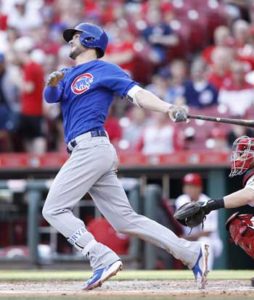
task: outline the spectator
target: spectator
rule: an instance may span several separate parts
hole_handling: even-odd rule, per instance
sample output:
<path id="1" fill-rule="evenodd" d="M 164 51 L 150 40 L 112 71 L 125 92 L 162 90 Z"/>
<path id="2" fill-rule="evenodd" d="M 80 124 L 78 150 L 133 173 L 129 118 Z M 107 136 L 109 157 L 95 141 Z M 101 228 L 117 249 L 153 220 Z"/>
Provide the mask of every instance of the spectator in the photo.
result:
<path id="1" fill-rule="evenodd" d="M 143 30 L 142 35 L 147 42 L 150 46 L 150 53 L 148 53 L 150 59 L 156 66 L 161 65 L 166 62 L 167 62 L 167 58 L 168 52 L 171 46 L 175 46 L 179 43 L 178 37 L 173 31 L 169 24 L 165 23 L 161 18 L 161 15 L 159 10 L 152 9 L 148 11 L 146 16 L 147 18 L 147 27 Z"/>
<path id="2" fill-rule="evenodd" d="M 7 152 L 12 150 L 11 137 L 11 133 L 16 129 L 17 121 L 17 103 L 16 103 L 18 91 L 6 64 L 4 53 L 0 53 L 0 152 Z"/>
<path id="3" fill-rule="evenodd" d="M 55 8 L 58 14 L 59 19 L 58 22 L 58 26 L 62 27 L 72 27 L 84 20 L 84 12 L 85 14 L 84 7 L 84 1 L 82 0 L 74 0 L 76 1 L 68 0 L 63 1 L 61 0 L 55 0 Z"/>
<path id="4" fill-rule="evenodd" d="M 125 149 L 133 150 L 137 149 L 137 145 L 141 138 L 144 129 L 147 123 L 146 118 L 145 111 L 136 106 L 131 106 L 125 117 L 121 118 L 120 123 L 122 127 L 123 136 L 121 137 L 123 138 L 121 142 L 120 148 Z"/>
<path id="5" fill-rule="evenodd" d="M 249 35 L 248 42 L 246 43 L 241 47 L 237 49 L 237 60 L 239 60 L 245 62 L 246 66 L 246 68 L 251 68 L 249 69 L 254 70 L 254 26 L 253 26 L 249 28 Z"/>
<path id="6" fill-rule="evenodd" d="M 201 109 L 207 107 L 217 105 L 218 92 L 215 87 L 206 80 L 206 65 L 202 59 L 198 58 L 192 62 L 191 69 L 191 80 L 186 81 L 184 84 L 184 95 L 185 101 L 188 106 L 197 108 Z"/>
<path id="7" fill-rule="evenodd" d="M 6 13 L 3 12 L 2 5 L 3 7 L 2 0 L 0 3 L 0 31 L 5 31 L 7 30 L 7 26 L 8 18 L 6 14 Z"/>
<path id="8" fill-rule="evenodd" d="M 168 154 L 183 148 L 183 136 L 181 136 L 181 132 L 178 131 L 175 125 L 168 122 L 167 116 L 160 114 L 156 112 L 151 112 L 151 123 L 147 125 L 144 129 L 143 133 L 137 147 L 138 150 L 142 151 L 142 153 L 146 155 L 163 154 Z"/>
<path id="9" fill-rule="evenodd" d="M 219 236 L 218 231 L 218 211 L 214 211 L 209 214 L 204 222 L 203 228 L 200 226 L 195 227 L 191 230 L 187 227 L 183 227 L 184 232 L 183 237 L 189 240 L 194 241 L 201 241 L 206 243 L 210 245 L 210 252 L 208 265 L 210 270 L 214 265 L 214 261 L 217 256 L 218 258 L 222 251 L 222 242 Z M 203 186 L 201 175 L 197 173 L 187 173 L 183 178 L 183 194 L 178 197 L 175 202 L 176 209 L 188 202 L 194 201 L 198 201 L 205 202 L 210 198 L 202 192 Z"/>
<path id="10" fill-rule="evenodd" d="M 118 64 L 122 68 L 132 76 L 135 69 L 135 59 L 134 38 L 126 26 L 119 26 L 121 25 L 116 26 L 114 22 L 110 24 L 109 23 L 106 30 L 110 33 L 110 41 L 106 52 L 106 56 L 103 59 L 110 62 Z"/>
<path id="11" fill-rule="evenodd" d="M 205 51 L 202 51 L 202 57 L 205 61 L 208 64 L 212 64 L 212 54 L 214 50 L 218 47 L 229 47 L 233 45 L 233 38 L 228 27 L 224 25 L 221 25 L 216 28 L 214 32 L 214 44 L 210 45 L 203 50 Z"/>
<path id="12" fill-rule="evenodd" d="M 42 26 L 34 28 L 31 31 L 31 35 L 33 39 L 36 48 L 43 50 L 45 54 L 57 56 L 58 53 L 60 49 L 61 44 L 60 43 L 54 36 L 50 26 L 46 24 L 43 24 Z"/>
<path id="13" fill-rule="evenodd" d="M 218 100 L 219 103 L 225 105 L 228 109 L 228 110 L 231 115 L 235 115 L 244 116 L 248 109 L 253 105 L 254 99 L 254 87 L 246 82 L 245 75 L 245 71 L 243 63 L 238 61 L 234 61 L 236 62 L 231 63 L 231 78 L 226 82 L 224 82 L 219 93 Z"/>
<path id="14" fill-rule="evenodd" d="M 154 74 L 152 77 L 151 83 L 145 87 L 147 89 L 155 94 L 162 99 L 167 100 L 169 84 L 170 80 L 170 75 L 165 72 L 163 70 L 159 72 Z"/>
<path id="15" fill-rule="evenodd" d="M 43 130 L 43 100 L 44 74 L 42 66 L 33 60 L 31 58 L 31 52 L 33 48 L 33 41 L 28 37 L 22 37 L 17 39 L 14 45 L 14 48 L 16 56 L 16 63 L 20 66 L 21 70 L 20 78 L 16 78 L 21 92 L 21 118 L 19 131 L 24 143 L 24 147 L 27 152 L 40 154 L 46 152 L 46 142 Z"/>
<path id="16" fill-rule="evenodd" d="M 41 1 L 33 1 L 19 0 L 16 0 L 12 1 L 5 1 L 4 0 L 5 4 L 3 8 L 7 15 L 7 21 L 8 27 L 12 27 L 17 29 L 21 35 L 28 34 L 28 33 L 32 28 L 36 27 L 41 26 L 43 22 L 42 17 L 40 13 L 40 9 L 43 2 Z"/>
<path id="17" fill-rule="evenodd" d="M 187 66 L 185 61 L 183 60 L 177 60 L 179 59 L 175 60 L 163 70 L 167 71 L 167 69 L 169 69 L 170 75 L 169 86 L 166 98 L 165 99 L 168 103 L 175 104 L 180 104 L 184 103 L 184 97 L 183 99 L 184 89 L 184 83 L 186 79 L 187 75 Z"/>
<path id="18" fill-rule="evenodd" d="M 213 52 L 212 55 L 212 64 L 208 73 L 208 82 L 212 84 L 219 91 L 223 84 L 227 84 L 229 80 L 230 74 L 230 66 L 234 58 L 234 54 L 232 50 L 230 50 L 226 47 L 216 47 Z"/>
<path id="19" fill-rule="evenodd" d="M 242 48 L 249 42 L 250 36 L 250 25 L 247 21 L 243 20 L 240 19 L 240 20 L 235 21 L 232 26 L 232 31 L 235 43 L 235 46 L 237 49 Z"/>

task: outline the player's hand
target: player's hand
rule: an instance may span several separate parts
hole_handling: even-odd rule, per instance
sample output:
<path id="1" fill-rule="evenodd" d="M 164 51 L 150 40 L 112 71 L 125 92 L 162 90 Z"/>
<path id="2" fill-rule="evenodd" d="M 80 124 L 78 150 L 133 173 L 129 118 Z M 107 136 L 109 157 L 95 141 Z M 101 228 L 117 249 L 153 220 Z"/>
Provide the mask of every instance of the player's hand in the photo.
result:
<path id="1" fill-rule="evenodd" d="M 54 86 L 53 87 L 58 85 L 59 81 L 64 77 L 64 72 L 60 71 L 56 71 L 54 72 L 53 72 L 49 75 L 47 80 L 46 85 L 50 86 Z"/>
<path id="2" fill-rule="evenodd" d="M 172 105 L 169 110 L 169 115 L 170 119 L 174 122 L 184 122 L 188 121 L 188 112 L 186 107 L 184 106 Z"/>

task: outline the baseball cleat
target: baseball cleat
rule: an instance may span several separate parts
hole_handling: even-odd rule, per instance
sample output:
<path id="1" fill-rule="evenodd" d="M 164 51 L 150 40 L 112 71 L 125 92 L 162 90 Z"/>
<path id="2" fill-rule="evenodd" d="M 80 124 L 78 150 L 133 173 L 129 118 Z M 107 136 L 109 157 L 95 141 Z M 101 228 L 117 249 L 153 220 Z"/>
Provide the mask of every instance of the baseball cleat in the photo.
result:
<path id="1" fill-rule="evenodd" d="M 118 273 L 118 271 L 122 270 L 123 266 L 122 262 L 119 260 L 115 262 L 106 267 L 95 270 L 93 274 L 85 283 L 82 288 L 84 290 L 91 290 L 101 286 L 103 282 L 107 280 Z"/>
<path id="2" fill-rule="evenodd" d="M 209 271 L 208 268 L 209 245 L 205 244 L 202 244 L 201 247 L 199 256 L 196 263 L 192 269 L 195 279 L 197 283 L 198 288 L 203 289 L 205 288 L 207 281 L 207 276 Z"/>

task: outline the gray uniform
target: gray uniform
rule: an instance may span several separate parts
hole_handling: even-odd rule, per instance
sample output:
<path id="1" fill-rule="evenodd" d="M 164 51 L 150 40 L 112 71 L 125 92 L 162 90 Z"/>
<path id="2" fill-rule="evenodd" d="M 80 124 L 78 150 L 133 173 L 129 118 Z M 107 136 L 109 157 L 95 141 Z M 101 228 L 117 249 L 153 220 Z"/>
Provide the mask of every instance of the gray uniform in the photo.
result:
<path id="1" fill-rule="evenodd" d="M 196 262 L 200 252 L 200 243 L 187 241 L 178 237 L 170 230 L 156 222 L 142 215 L 137 214 L 131 207 L 124 190 L 116 175 L 116 171 L 118 160 L 116 152 L 113 146 L 107 137 L 103 136 L 92 137 L 89 132 L 76 137 L 76 145 L 71 155 L 59 172 L 54 180 L 47 197 L 43 210 L 43 216 L 48 222 L 67 238 L 69 242 L 73 245 L 89 258 L 91 266 L 94 270 L 109 265 L 120 258 L 109 248 L 95 241 L 93 235 L 87 231 L 84 223 L 73 214 L 73 208 L 87 192 L 91 195 L 96 206 L 115 229 L 119 232 L 136 236 L 161 248 L 172 254 L 175 258 L 179 259 L 191 269 Z"/>

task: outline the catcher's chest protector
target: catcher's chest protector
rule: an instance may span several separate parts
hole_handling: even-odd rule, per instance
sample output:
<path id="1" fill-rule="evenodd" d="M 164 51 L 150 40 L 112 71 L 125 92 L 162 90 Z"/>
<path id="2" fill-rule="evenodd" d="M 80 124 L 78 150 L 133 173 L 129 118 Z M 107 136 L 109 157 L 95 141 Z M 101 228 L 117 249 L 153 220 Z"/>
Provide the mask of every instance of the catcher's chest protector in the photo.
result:
<path id="1" fill-rule="evenodd" d="M 254 258 L 254 215 L 250 214 L 239 214 L 238 212 L 234 214 L 227 220 L 226 225 L 226 227 L 230 234 L 232 239 L 236 245 L 239 245 L 247 254 L 253 258 Z"/>

